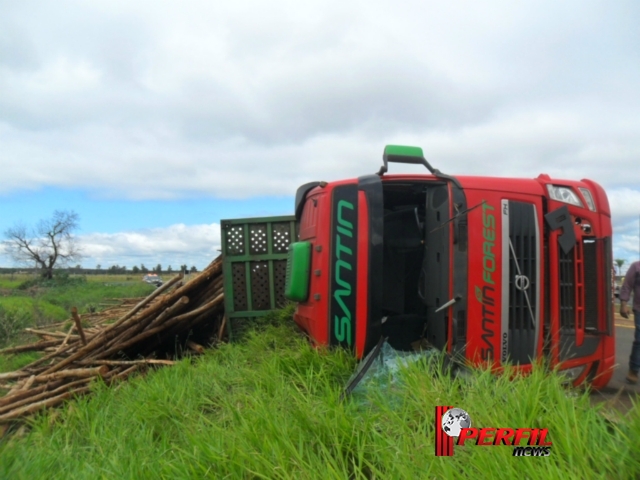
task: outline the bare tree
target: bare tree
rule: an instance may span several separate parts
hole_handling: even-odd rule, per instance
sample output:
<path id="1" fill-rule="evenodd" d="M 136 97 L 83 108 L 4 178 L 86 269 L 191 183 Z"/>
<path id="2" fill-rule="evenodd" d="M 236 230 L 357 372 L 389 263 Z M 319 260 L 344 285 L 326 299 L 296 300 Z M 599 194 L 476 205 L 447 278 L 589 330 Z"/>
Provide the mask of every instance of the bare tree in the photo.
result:
<path id="1" fill-rule="evenodd" d="M 40 269 L 43 278 L 52 279 L 54 267 L 61 266 L 81 258 L 80 249 L 73 234 L 78 227 L 78 214 L 72 211 L 55 211 L 52 218 L 40 221 L 34 229 L 28 229 L 22 224 L 18 224 L 4 232 L 5 241 L 3 242 L 6 250 L 16 262 L 22 263 L 33 264 Z"/>

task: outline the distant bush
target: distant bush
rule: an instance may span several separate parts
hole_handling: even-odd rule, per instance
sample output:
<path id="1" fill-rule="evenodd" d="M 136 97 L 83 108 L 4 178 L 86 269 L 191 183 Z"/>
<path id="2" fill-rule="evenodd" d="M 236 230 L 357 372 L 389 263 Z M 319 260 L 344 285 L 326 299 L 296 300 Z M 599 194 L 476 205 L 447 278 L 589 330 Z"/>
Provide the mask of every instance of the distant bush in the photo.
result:
<path id="1" fill-rule="evenodd" d="M 9 310 L 0 305 L 0 344 L 4 344 L 8 342 L 26 327 L 31 324 L 31 315 L 27 312 L 23 310 Z"/>
<path id="2" fill-rule="evenodd" d="M 56 270 L 58 271 L 54 271 L 54 275 L 52 279 L 47 279 L 43 277 L 39 277 L 28 280 L 24 282 L 17 287 L 20 290 L 26 290 L 33 287 L 41 287 L 45 288 L 67 286 L 74 286 L 86 283 L 86 277 L 83 276 L 79 277 L 70 277 L 68 272 Z"/>

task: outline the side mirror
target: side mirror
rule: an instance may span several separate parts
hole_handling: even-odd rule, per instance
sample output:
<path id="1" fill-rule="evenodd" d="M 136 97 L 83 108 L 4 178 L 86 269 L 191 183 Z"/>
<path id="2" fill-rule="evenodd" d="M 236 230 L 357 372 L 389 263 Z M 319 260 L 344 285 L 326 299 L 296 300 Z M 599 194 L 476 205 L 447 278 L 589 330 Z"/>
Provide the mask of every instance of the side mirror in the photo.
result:
<path id="1" fill-rule="evenodd" d="M 383 165 L 377 174 L 380 176 L 384 175 L 388 170 L 388 163 L 420 164 L 425 166 L 433 175 L 439 178 L 451 181 L 457 188 L 462 188 L 458 180 L 453 176 L 441 173 L 438 169 L 434 169 L 424 157 L 423 151 L 420 147 L 393 145 L 386 145 L 383 156 Z"/>
<path id="2" fill-rule="evenodd" d="M 440 172 L 431 166 L 424 157 L 422 148 L 418 147 L 394 145 L 386 145 L 383 155 L 383 165 L 378 173 L 380 176 L 388 171 L 388 163 L 423 164 L 433 175 L 438 175 Z"/>

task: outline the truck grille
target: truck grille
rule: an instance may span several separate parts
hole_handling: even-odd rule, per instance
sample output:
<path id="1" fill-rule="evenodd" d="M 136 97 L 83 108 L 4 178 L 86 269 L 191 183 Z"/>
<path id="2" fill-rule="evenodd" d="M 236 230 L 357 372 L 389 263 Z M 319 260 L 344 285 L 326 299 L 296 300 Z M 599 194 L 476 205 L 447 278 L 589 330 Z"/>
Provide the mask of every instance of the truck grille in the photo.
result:
<path id="1" fill-rule="evenodd" d="M 572 251 L 567 254 L 560 248 L 558 248 L 559 260 L 560 318 L 560 325 L 562 329 L 575 329 L 575 290 L 574 267 L 574 252 Z"/>
<path id="2" fill-rule="evenodd" d="M 509 267 L 508 342 L 508 356 L 511 361 L 518 364 L 531 363 L 531 359 L 535 357 L 538 312 L 539 230 L 538 232 L 535 206 L 528 203 L 513 201 L 509 201 L 509 238 L 511 242 L 509 249 Z"/>
<path id="3" fill-rule="evenodd" d="M 584 281 L 585 305 L 585 329 L 598 330 L 598 282 L 597 245 L 595 240 L 589 241 L 584 240 L 583 243 Z"/>

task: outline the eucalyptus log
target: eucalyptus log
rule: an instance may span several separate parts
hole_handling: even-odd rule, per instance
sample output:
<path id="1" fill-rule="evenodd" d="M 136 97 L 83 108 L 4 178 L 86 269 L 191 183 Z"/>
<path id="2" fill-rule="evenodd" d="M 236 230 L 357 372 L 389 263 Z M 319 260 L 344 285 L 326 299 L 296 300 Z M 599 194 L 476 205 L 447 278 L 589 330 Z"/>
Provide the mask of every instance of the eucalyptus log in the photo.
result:
<path id="1" fill-rule="evenodd" d="M 174 277 L 166 283 L 160 287 L 156 289 L 148 296 L 140 302 L 132 309 L 126 314 L 115 322 L 114 326 L 115 325 L 119 324 L 132 317 L 137 312 L 148 304 L 162 293 L 166 291 L 173 285 L 179 281 L 183 278 L 184 274 L 181 272 L 180 274 Z"/>
<path id="2" fill-rule="evenodd" d="M 63 338 L 63 339 L 67 337 L 67 334 L 62 332 L 54 332 L 43 330 L 36 329 L 32 328 L 25 328 L 26 332 L 42 336 L 56 337 Z M 74 337 L 78 337 L 75 335 L 71 336 Z"/>
<path id="3" fill-rule="evenodd" d="M 76 306 L 72 307 L 71 312 L 73 318 L 76 326 L 76 330 L 77 330 L 79 334 L 83 344 L 85 345 L 87 344 L 87 340 L 84 332 L 82 327 L 81 320 L 78 314 L 77 310 Z"/>
<path id="4" fill-rule="evenodd" d="M 134 365 L 110 378 L 109 385 L 113 384 L 116 380 L 120 380 L 139 370 L 140 370 L 141 365 Z"/>
<path id="5" fill-rule="evenodd" d="M 0 407 L 7 405 L 12 404 L 22 399 L 34 396 L 47 390 L 51 390 L 57 387 L 64 382 L 57 382 L 54 384 L 41 385 L 24 391 L 18 391 L 10 395 L 5 396 L 0 399 Z"/>
<path id="6" fill-rule="evenodd" d="M 188 341 L 186 345 L 190 349 L 199 354 L 205 353 L 204 352 L 205 348 L 201 345 L 197 343 L 192 341 Z"/>
<path id="7" fill-rule="evenodd" d="M 227 321 L 227 318 L 226 313 L 223 317 L 218 334 L 218 340 L 221 341 Z"/>
<path id="8" fill-rule="evenodd" d="M 95 358 L 105 356 L 104 351 L 109 351 L 123 342 L 131 338 L 144 329 L 150 327 L 154 324 L 160 323 L 166 319 L 174 315 L 185 307 L 189 302 L 189 297 L 183 296 L 176 301 L 172 306 L 168 308 L 155 318 L 150 317 L 129 328 L 122 331 L 119 336 L 116 337 L 105 343 L 104 348 L 96 349 L 91 356 L 91 358 Z"/>
<path id="9" fill-rule="evenodd" d="M 88 391 L 90 387 L 82 387 L 36 403 L 30 404 L 16 410 L 13 410 L 3 415 L 0 415 L 0 422 L 4 422 L 18 418 L 25 415 L 33 413 L 43 408 L 55 406 L 61 403 L 70 397 L 80 395 Z"/>
<path id="10" fill-rule="evenodd" d="M 104 365 L 100 367 L 81 369 L 70 369 L 58 371 L 51 373 L 46 373 L 36 376 L 35 381 L 39 383 L 66 378 L 82 378 L 98 376 L 104 376 L 109 370 L 108 366 Z"/>
<path id="11" fill-rule="evenodd" d="M 192 311 L 172 318 L 168 320 L 161 325 L 151 328 L 124 342 L 116 345 L 100 354 L 100 357 L 104 357 L 124 350 L 134 344 L 150 337 L 153 335 L 174 325 L 182 320 L 195 317 L 204 312 L 215 307 L 215 306 L 223 301 L 225 295 L 219 295 L 216 299 L 200 308 Z"/>
<path id="12" fill-rule="evenodd" d="M 147 364 L 152 365 L 156 364 L 161 365 L 175 365 L 176 362 L 171 360 L 155 359 L 129 360 L 98 360 L 86 360 L 78 362 L 79 364 L 84 365 L 105 365 L 114 366 L 137 365 L 145 365 Z"/>
<path id="13" fill-rule="evenodd" d="M 19 346 L 7 348 L 0 350 L 0 354 L 11 354 L 24 352 L 31 351 L 37 351 L 52 346 L 54 346 L 60 343 L 60 340 L 54 340 L 50 341 L 37 342 L 38 343 Z"/>
<path id="14" fill-rule="evenodd" d="M 11 380 L 18 379 L 30 376 L 32 374 L 24 370 L 17 370 L 13 372 L 10 372 L 0 373 L 0 381 L 3 380 Z"/>
<path id="15" fill-rule="evenodd" d="M 54 339 L 4 350 L 5 353 L 47 349 L 54 350 L 18 371 L 0 374 L 0 380 L 17 381 L 9 395 L 0 398 L 0 422 L 5 422 L 32 413 L 38 409 L 56 405 L 75 394 L 81 394 L 89 390 L 88 384 L 95 378 L 101 378 L 110 384 L 137 371 L 145 371 L 147 365 L 171 365 L 175 363 L 171 360 L 147 359 L 121 360 L 113 356 L 120 351 L 126 351 L 134 357 L 149 352 L 149 347 L 160 345 L 204 322 L 216 330 L 219 338 L 223 335 L 227 320 L 224 314 L 224 293 L 222 273 L 222 259 L 220 255 L 204 270 L 186 282 L 181 274 L 175 277 L 141 301 L 135 304 L 138 299 L 120 299 L 121 304 L 101 312 L 83 315 L 84 320 L 91 322 L 88 328 L 83 329 L 76 311 L 72 311 L 79 335 L 72 335 L 73 325 L 67 333 L 33 329 L 29 332 Z M 191 339 L 186 346 L 200 353 L 205 349 Z M 102 325 L 105 321 L 119 315 L 113 324 Z M 50 365 L 41 365 L 50 360 Z"/>
<path id="16" fill-rule="evenodd" d="M 47 398 L 54 397 L 65 391 L 77 386 L 85 384 L 91 380 L 91 378 L 86 378 L 76 381 L 67 383 L 57 388 L 46 391 L 31 397 L 21 399 L 4 406 L 0 407 L 0 414 L 12 411 L 19 407 L 26 405 L 33 404 Z"/>

